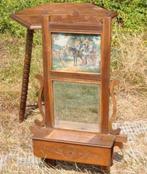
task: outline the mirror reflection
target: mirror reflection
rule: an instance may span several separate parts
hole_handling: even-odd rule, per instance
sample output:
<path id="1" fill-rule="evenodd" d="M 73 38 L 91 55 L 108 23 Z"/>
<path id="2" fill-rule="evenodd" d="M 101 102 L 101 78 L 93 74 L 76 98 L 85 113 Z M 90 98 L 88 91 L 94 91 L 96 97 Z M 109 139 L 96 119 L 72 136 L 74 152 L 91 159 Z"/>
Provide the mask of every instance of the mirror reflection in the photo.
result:
<path id="1" fill-rule="evenodd" d="M 94 84 L 93 84 L 71 83 L 67 82 L 54 81 L 53 85 L 54 95 L 54 109 L 55 123 L 55 127 L 65 128 L 70 129 L 84 130 L 93 131 L 98 131 L 99 118 L 100 112 L 99 108 L 100 102 L 99 98 L 100 92 L 98 85 Z"/>

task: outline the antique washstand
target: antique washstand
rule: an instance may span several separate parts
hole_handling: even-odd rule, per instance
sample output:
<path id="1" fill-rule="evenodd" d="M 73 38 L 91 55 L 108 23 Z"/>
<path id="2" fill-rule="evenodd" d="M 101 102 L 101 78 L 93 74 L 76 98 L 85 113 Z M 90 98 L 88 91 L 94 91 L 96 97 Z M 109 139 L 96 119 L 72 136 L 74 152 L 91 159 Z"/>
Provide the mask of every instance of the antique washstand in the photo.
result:
<path id="1" fill-rule="evenodd" d="M 111 28 L 112 18 L 116 16 L 116 13 L 104 9 L 91 4 L 77 4 L 65 3 L 63 4 L 48 4 L 33 8 L 23 10 L 12 15 L 12 18 L 27 27 L 27 37 L 23 79 L 20 109 L 20 121 L 24 120 L 28 86 L 33 37 L 33 33 L 35 29 L 42 29 L 43 47 L 43 75 L 37 75 L 41 85 L 39 94 L 38 105 L 43 118 L 42 121 L 35 120 L 35 126 L 32 126 L 34 154 L 39 157 L 54 160 L 62 160 L 90 164 L 96 164 L 108 168 L 112 165 L 113 159 L 113 151 L 115 146 L 122 148 L 123 144 L 126 140 L 125 136 L 120 135 L 120 129 L 112 130 L 112 123 L 116 110 L 116 106 L 115 98 L 113 94 L 113 88 L 117 81 L 110 81 L 110 56 Z M 109 99 L 111 95 L 114 104 L 112 117 L 109 116 Z"/>

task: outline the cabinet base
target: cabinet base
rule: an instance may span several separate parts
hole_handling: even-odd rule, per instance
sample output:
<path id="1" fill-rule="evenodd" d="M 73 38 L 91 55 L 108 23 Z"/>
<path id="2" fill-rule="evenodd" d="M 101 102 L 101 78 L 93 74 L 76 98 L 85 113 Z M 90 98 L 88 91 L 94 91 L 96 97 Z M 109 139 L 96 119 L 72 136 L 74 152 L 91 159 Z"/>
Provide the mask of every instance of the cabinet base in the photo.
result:
<path id="1" fill-rule="evenodd" d="M 100 166 L 110 167 L 112 165 L 113 157 L 113 151 L 115 143 L 115 139 L 116 139 L 114 135 L 85 132 L 67 130 L 57 129 L 50 129 L 46 128 L 34 127 L 32 131 L 34 135 L 32 139 L 33 139 L 33 146 L 34 154 L 38 157 L 46 159 L 59 160 L 88 164 L 92 164 Z"/>

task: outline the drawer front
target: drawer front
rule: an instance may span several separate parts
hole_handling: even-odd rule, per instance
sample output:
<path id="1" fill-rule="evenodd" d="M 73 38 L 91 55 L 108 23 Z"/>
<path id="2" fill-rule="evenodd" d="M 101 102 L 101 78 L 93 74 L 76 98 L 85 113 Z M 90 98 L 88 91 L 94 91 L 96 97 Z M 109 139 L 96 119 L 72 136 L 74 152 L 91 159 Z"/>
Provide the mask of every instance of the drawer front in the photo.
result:
<path id="1" fill-rule="evenodd" d="M 112 164 L 112 154 L 113 150 L 110 148 L 105 148 L 88 146 L 82 145 L 72 144 L 57 142 L 53 142 L 38 140 L 33 140 L 33 144 L 34 154 L 39 157 L 44 158 L 60 160 L 75 162 L 83 163 L 88 164 L 92 164 L 106 166 L 111 166 Z"/>

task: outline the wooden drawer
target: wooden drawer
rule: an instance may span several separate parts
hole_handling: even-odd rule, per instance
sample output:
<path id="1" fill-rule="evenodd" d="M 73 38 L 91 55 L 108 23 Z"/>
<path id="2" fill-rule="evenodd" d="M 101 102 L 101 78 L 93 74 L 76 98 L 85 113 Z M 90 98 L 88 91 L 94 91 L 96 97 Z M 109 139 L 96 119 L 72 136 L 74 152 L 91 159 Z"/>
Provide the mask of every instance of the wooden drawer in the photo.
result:
<path id="1" fill-rule="evenodd" d="M 112 148 L 102 147 L 96 147 L 84 145 L 74 144 L 59 142 L 46 141 L 44 140 L 33 139 L 33 144 L 34 154 L 38 157 L 51 159 L 69 161 L 82 163 L 99 165 L 104 166 L 111 166 L 112 164 L 112 160 L 113 146 Z"/>

